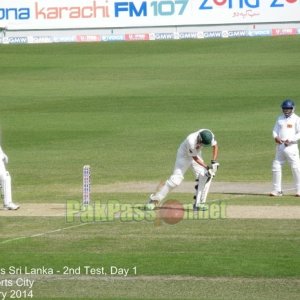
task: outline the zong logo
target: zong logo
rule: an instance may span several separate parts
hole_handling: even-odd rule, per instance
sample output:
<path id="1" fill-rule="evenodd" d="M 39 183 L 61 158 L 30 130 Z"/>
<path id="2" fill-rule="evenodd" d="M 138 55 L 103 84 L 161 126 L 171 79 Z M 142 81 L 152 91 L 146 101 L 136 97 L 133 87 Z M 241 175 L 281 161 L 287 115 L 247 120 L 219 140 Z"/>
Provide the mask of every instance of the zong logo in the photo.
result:
<path id="1" fill-rule="evenodd" d="M 261 3 L 260 0 L 201 0 L 200 3 L 199 9 L 202 10 L 210 10 L 215 8 L 216 7 L 226 7 L 230 9 L 253 8 L 259 8 Z M 299 1 L 300 2 L 299 0 L 270 0 L 270 6 L 271 8 L 278 7 L 285 7 L 287 3 L 288 4 L 293 4 Z"/>
<path id="2" fill-rule="evenodd" d="M 259 0 L 213 0 L 203 0 L 199 1 L 201 2 L 199 9 L 202 10 L 214 9 L 214 6 L 220 6 L 218 7 L 225 6 L 230 9 L 235 8 L 242 8 L 246 7 L 251 8 L 256 8 L 260 6 Z"/>
<path id="3" fill-rule="evenodd" d="M 273 0 L 271 6 L 269 7 L 284 7 L 286 3 L 287 4 L 288 3 L 289 4 L 293 4 L 297 2 L 299 0 Z"/>

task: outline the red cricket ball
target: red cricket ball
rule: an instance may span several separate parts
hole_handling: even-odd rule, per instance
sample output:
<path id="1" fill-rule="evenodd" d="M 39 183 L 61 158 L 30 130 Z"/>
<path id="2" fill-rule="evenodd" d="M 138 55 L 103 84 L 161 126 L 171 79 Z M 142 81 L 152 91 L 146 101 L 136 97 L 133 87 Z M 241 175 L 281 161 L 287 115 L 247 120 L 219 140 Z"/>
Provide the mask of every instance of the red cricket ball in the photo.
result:
<path id="1" fill-rule="evenodd" d="M 167 200 L 160 208 L 158 212 L 158 217 L 164 221 L 166 223 L 171 225 L 176 224 L 182 220 L 184 216 L 184 208 L 182 204 L 179 201 L 175 200 Z"/>

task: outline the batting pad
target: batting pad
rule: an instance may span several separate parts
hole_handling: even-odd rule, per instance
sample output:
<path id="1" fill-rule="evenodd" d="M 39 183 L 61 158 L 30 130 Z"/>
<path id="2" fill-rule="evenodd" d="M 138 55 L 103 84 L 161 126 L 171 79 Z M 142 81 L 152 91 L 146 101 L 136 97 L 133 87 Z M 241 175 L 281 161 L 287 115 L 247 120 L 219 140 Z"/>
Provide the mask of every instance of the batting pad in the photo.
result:
<path id="1" fill-rule="evenodd" d="M 206 188 L 205 190 L 206 183 L 207 185 L 208 181 L 209 183 L 211 178 L 206 175 L 202 176 L 204 175 L 199 174 L 198 179 L 198 183 L 196 191 L 195 205 L 198 206 L 202 203 L 203 196 L 207 195 L 208 190 Z"/>

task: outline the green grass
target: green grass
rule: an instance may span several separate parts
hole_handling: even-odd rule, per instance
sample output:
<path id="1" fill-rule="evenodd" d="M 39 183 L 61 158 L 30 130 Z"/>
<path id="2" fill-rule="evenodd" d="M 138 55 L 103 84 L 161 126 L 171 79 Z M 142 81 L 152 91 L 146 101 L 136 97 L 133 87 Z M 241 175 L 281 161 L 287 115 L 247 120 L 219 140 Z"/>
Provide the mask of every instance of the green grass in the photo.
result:
<path id="1" fill-rule="evenodd" d="M 280 112 L 280 103 L 286 97 L 299 98 L 298 85 L 300 58 L 297 48 L 299 37 L 283 37 L 274 39 L 267 38 L 133 43 L 4 46 L 0 47 L 1 86 L 5 87 L 0 92 L 1 110 L 2 144 L 10 158 L 10 168 L 17 186 L 27 186 L 37 182 L 50 185 L 59 182 L 79 184 L 82 164 L 88 163 L 92 164 L 94 181 L 105 183 L 128 180 L 154 180 L 167 177 L 172 169 L 177 147 L 187 134 L 199 128 L 208 127 L 214 130 L 220 145 L 220 164 L 219 179 L 225 181 L 270 181 L 270 164 L 275 153 L 271 132 L 275 119 Z M 209 153 L 205 153 L 205 158 L 210 159 Z"/>
<path id="2" fill-rule="evenodd" d="M 85 275 L 84 266 L 104 267 L 108 274 L 110 266 L 117 266 L 130 268 L 130 276 L 140 275 L 159 276 L 167 275 L 223 277 L 259 277 L 270 278 L 293 277 L 299 276 L 299 258 L 297 250 L 299 243 L 297 237 L 298 221 L 260 220 L 218 220 L 190 221 L 186 220 L 172 226 L 163 223 L 159 226 L 154 226 L 153 222 L 133 222 L 93 223 L 73 229 L 46 234 L 41 237 L 31 238 L 9 243 L 5 246 L 10 249 L 10 256 L 14 256 L 14 266 L 22 265 L 31 256 L 26 265 L 29 269 L 43 266 L 62 271 L 64 266 L 75 267 L 82 266 L 81 275 Z M 67 227 L 63 219 L 56 219 L 56 225 L 51 224 L 54 220 L 31 218 L 21 218 L 13 222 L 6 221 L 5 229 L 10 229 L 14 226 L 30 226 L 33 221 L 41 227 L 38 231 L 42 232 L 50 226 L 54 228 Z M 11 264 L 10 260 L 4 260 L 1 267 L 8 268 Z M 270 254 L 275 250 L 278 254 L 270 259 Z M 132 268 L 136 266 L 137 270 L 135 274 Z M 3 258 L 10 257 L 4 253 Z M 13 247 L 16 242 L 18 247 Z M 22 247 L 22 252 L 17 248 Z"/>
<path id="3" fill-rule="evenodd" d="M 238 182 L 271 182 L 271 164 L 275 150 L 271 132 L 282 101 L 288 96 L 300 102 L 299 83 L 300 69 L 299 36 L 290 37 L 152 42 L 74 44 L 30 45 L 1 45 L 0 50 L 0 104 L 1 144 L 9 157 L 8 168 L 13 178 L 13 195 L 17 203 L 64 203 L 68 200 L 79 200 L 81 196 L 82 165 L 90 164 L 92 168 L 92 196 L 94 200 L 117 200 L 123 203 L 144 203 L 148 195 L 141 192 L 102 193 L 93 188 L 102 184 L 133 181 L 159 181 L 167 178 L 172 170 L 177 148 L 188 133 L 204 127 L 210 128 L 215 132 L 220 148 L 220 169 L 215 180 Z M 137 274 L 131 273 L 129 277 L 76 274 L 32 275 L 19 274 L 34 280 L 33 299 L 193 299 L 229 300 L 242 299 L 299 299 L 299 220 L 250 220 L 245 219 L 185 220 L 173 226 L 154 222 L 111 222 L 81 223 L 77 219 L 73 224 L 60 217 L 13 217 L 13 212 L 8 212 L 9 217 L 0 217 L 0 280 L 7 279 L 15 280 L 20 275 L 8 274 L 9 266 L 38 268 L 44 266 L 58 270 L 66 266 L 83 268 L 87 265 L 108 269 L 114 265 L 124 268 L 137 268 Z M 264 195 L 210 194 L 208 201 L 222 201 L 228 205 L 244 205 L 299 206 L 299 200 L 294 197 L 271 198 Z M 187 204 L 191 204 L 192 192 L 169 195 Z M 284 169 L 284 181 L 291 182 L 291 173 L 288 167 Z M 205 150 L 204 159 L 210 161 L 210 152 Z M 12 288 L 1 285 L 0 292 Z M 189 172 L 185 180 L 194 179 Z"/>
<path id="4" fill-rule="evenodd" d="M 243 299 L 270 299 L 274 290 L 287 299 L 296 299 L 299 292 L 299 258 L 298 251 L 299 245 L 298 234 L 299 224 L 297 220 L 289 221 L 267 220 L 207 220 L 205 221 L 184 221 L 176 225 L 170 226 L 163 223 L 157 226 L 150 222 L 137 222 L 92 223 L 76 228 L 45 234 L 41 237 L 29 238 L 2 244 L 2 268 L 8 269 L 12 264 L 10 257 L 13 257 L 13 265 L 35 269 L 42 266 L 54 269 L 54 275 L 42 276 L 26 275 L 36 282 L 33 290 L 38 299 L 52 299 L 59 297 L 66 299 L 140 299 L 142 293 L 148 299 L 200 299 L 218 299 L 240 299 L 244 293 Z M 65 227 L 64 219 L 55 218 L 55 226 L 52 218 L 30 218 L 26 217 L 14 220 L 7 218 L 1 221 L 5 233 L 20 228 L 19 234 L 27 236 Z M 111 266 L 129 269 L 129 278 L 119 275 L 109 276 Z M 85 266 L 104 269 L 108 276 L 86 274 Z M 61 275 L 62 271 L 70 269 L 80 269 L 80 274 Z M 6 278 L 15 278 L 19 276 L 7 275 Z M 47 298 L 46 293 L 51 293 L 51 297 Z M 32 223 L 40 229 L 33 228 Z M 6 240 L 7 236 L 0 240 Z"/>

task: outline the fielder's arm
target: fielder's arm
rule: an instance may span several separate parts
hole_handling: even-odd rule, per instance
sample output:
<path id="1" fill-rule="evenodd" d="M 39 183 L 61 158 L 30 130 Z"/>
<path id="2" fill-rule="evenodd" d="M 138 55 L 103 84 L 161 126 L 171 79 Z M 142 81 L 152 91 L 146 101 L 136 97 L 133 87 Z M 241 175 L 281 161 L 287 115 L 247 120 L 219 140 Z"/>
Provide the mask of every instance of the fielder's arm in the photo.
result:
<path id="1" fill-rule="evenodd" d="M 283 142 L 277 135 L 274 139 L 276 144 L 282 144 Z"/>
<path id="2" fill-rule="evenodd" d="M 4 152 L 1 147 L 0 145 L 0 159 L 4 161 L 3 162 L 7 164 L 8 162 L 8 157 Z"/>

